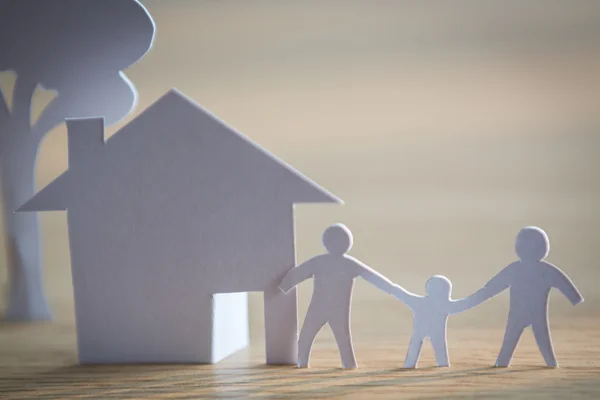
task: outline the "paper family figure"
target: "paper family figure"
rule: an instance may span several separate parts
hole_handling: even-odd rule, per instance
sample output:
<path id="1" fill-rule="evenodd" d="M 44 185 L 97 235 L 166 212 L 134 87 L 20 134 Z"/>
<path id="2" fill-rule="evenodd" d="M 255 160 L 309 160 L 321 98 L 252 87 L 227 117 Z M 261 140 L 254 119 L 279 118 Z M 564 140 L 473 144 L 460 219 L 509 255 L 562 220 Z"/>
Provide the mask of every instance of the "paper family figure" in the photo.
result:
<path id="1" fill-rule="evenodd" d="M 450 366 L 447 345 L 447 319 L 450 314 L 455 314 L 473 308 L 485 300 L 483 292 L 478 292 L 469 297 L 457 300 L 451 300 L 452 285 L 449 279 L 443 276 L 437 275 L 430 278 L 426 284 L 426 295 L 422 296 L 410 293 L 399 285 L 390 293 L 410 307 L 413 313 L 413 331 L 405 361 L 404 368 L 416 368 L 424 339 L 429 338 L 435 353 L 437 367 Z"/>
<path id="2" fill-rule="evenodd" d="M 486 284 L 480 291 L 486 298 L 490 298 L 510 287 L 510 307 L 506 330 L 502 346 L 495 366 L 502 367 L 509 366 L 518 342 L 525 328 L 531 326 L 537 344 L 548 367 L 558 367 L 551 339 L 548 317 L 548 303 L 550 290 L 555 287 L 575 305 L 584 301 L 581 294 L 567 275 L 558 268 L 544 260 L 549 252 L 549 240 L 545 232 L 537 227 L 526 227 L 517 234 L 515 249 L 519 260 L 506 267 Z"/>
<path id="3" fill-rule="evenodd" d="M 314 278 L 314 289 L 311 301 L 301 331 L 298 343 L 298 367 L 309 367 L 311 347 L 317 334 L 325 324 L 329 324 L 335 337 L 341 357 L 343 368 L 356 368 L 357 364 L 353 347 L 350 326 L 350 315 L 351 301 L 355 279 L 361 277 L 388 293 L 395 288 L 393 283 L 383 276 L 360 261 L 346 254 L 351 249 L 353 242 L 352 234 L 348 228 L 341 224 L 335 224 L 325 230 L 322 240 L 327 253 L 312 258 L 300 265 L 290 270 L 278 286 L 286 293 L 303 281 L 312 277 Z"/>
<path id="4" fill-rule="evenodd" d="M 35 194 L 34 174 L 38 149 L 44 136 L 67 118 L 104 116 L 106 124 L 116 123 L 131 111 L 136 101 L 136 93 L 132 84 L 122 72 L 142 57 L 152 45 L 154 33 L 154 23 L 145 8 L 136 0 L 0 0 L 0 71 L 11 71 L 17 75 L 11 99 L 0 91 L 0 177 L 9 282 L 6 320 L 43 320 L 51 318 L 43 287 L 38 215 L 15 213 L 16 209 Z M 55 96 L 34 121 L 32 115 L 32 101 L 37 87 L 55 91 Z"/>
<path id="5" fill-rule="evenodd" d="M 248 345 L 248 320 L 247 291 L 264 292 L 266 359 L 268 364 L 297 364 L 297 297 L 295 289 L 283 294 L 277 285 L 295 263 L 294 203 L 342 203 L 339 199 L 250 140 L 177 91 L 171 90 L 106 141 L 102 119 L 68 120 L 68 169 L 22 207 L 21 211 L 67 210 L 79 356 L 80 363 L 214 363 Z"/>

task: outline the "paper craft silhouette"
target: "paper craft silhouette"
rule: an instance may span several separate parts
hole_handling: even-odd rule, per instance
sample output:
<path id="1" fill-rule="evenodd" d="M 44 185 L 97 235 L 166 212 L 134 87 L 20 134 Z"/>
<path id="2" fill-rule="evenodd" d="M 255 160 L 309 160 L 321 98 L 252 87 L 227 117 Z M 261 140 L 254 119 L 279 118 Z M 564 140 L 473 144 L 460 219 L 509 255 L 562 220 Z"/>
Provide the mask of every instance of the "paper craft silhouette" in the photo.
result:
<path id="1" fill-rule="evenodd" d="M 544 260 L 549 252 L 549 241 L 545 232 L 537 227 L 525 227 L 517 234 L 515 250 L 520 260 L 510 264 L 488 282 L 480 291 L 486 298 L 490 298 L 510 287 L 510 307 L 507 326 L 502 347 L 496 362 L 496 367 L 505 367 L 509 366 L 518 342 L 525 328 L 531 326 L 540 351 L 548 367 L 558 367 L 551 339 L 548 320 L 548 307 L 549 293 L 552 288 L 557 288 L 575 305 L 584 301 L 583 297 L 570 279 L 560 269 Z"/>
<path id="2" fill-rule="evenodd" d="M 426 296 L 420 296 L 407 291 L 397 284 L 391 293 L 410 307 L 413 313 L 413 331 L 404 365 L 404 368 L 416 368 L 423 343 L 426 338 L 430 338 L 431 343 L 435 353 L 437 367 L 445 367 L 450 365 L 447 347 L 447 319 L 449 315 L 461 312 L 476 306 L 485 300 L 483 293 L 479 292 L 469 297 L 458 300 L 451 300 L 452 283 L 444 276 L 437 275 L 430 278 L 426 284 Z"/>
<path id="3" fill-rule="evenodd" d="M 67 118 L 104 115 L 106 124 L 117 122 L 130 112 L 136 101 L 136 91 L 122 71 L 140 59 L 151 48 L 154 32 L 154 23 L 145 8 L 136 0 L 0 0 L 0 71 L 13 71 L 16 75 L 11 108 L 5 94 L 0 91 L 0 175 L 9 278 L 7 320 L 42 320 L 51 318 L 43 288 L 38 215 L 14 213 L 16 209 L 35 194 L 34 173 L 38 148 L 44 136 Z M 32 99 L 38 86 L 57 93 L 35 122 L 31 116 Z"/>
<path id="4" fill-rule="evenodd" d="M 308 367 L 312 345 L 317 334 L 325 324 L 329 323 L 335 337 L 340 352 L 343 368 L 356 368 L 357 364 L 353 348 L 350 327 L 350 314 L 351 300 L 355 278 L 360 276 L 377 287 L 389 293 L 394 287 L 393 283 L 377 272 L 356 259 L 346 254 L 352 247 L 352 235 L 349 229 L 341 224 L 334 224 L 324 231 L 322 242 L 328 253 L 317 256 L 290 270 L 278 286 L 286 293 L 303 281 L 314 276 L 314 289 L 311 301 L 301 331 L 298 343 L 298 367 Z"/>
<path id="5" fill-rule="evenodd" d="M 69 168 L 22 207 L 21 211 L 67 210 L 80 363 L 141 363 L 145 362 L 214 363 L 248 345 L 247 291 L 264 291 L 266 358 L 268 364 L 297 364 L 297 298 L 295 290 L 285 295 L 277 285 L 295 263 L 294 232 L 294 203 L 342 203 L 337 198 L 175 90 L 171 90 L 105 142 L 102 119 L 68 120 Z"/>

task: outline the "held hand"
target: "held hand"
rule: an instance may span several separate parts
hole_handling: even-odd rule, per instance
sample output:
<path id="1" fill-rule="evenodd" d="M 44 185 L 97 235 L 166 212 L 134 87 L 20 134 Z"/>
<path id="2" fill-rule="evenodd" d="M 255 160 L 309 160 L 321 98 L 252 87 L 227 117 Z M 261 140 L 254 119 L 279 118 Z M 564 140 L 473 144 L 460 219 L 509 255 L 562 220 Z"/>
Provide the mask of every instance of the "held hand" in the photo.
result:
<path id="1" fill-rule="evenodd" d="M 451 300 L 450 313 L 453 314 L 459 313 L 468 310 L 477 306 L 487 300 L 491 297 L 485 287 L 467 297 L 457 300 Z"/>
<path id="2" fill-rule="evenodd" d="M 473 308 L 486 301 L 492 297 L 489 292 L 484 288 L 482 288 L 467 298 L 469 304 L 469 308 Z"/>
<path id="3" fill-rule="evenodd" d="M 415 295 L 409 292 L 401 286 L 397 284 L 393 284 L 391 290 L 390 289 L 390 294 L 399 300 L 408 305 L 412 304 L 412 301 L 420 296 Z"/>
<path id="4" fill-rule="evenodd" d="M 584 298 L 581 295 L 576 298 L 572 300 L 572 304 L 575 306 L 580 304 L 584 302 Z"/>
<path id="5" fill-rule="evenodd" d="M 280 283 L 278 286 L 278 287 L 283 293 L 287 293 L 291 288 L 292 287 L 289 281 L 286 276 Z"/>
<path id="6" fill-rule="evenodd" d="M 478 305 L 488 300 L 493 297 L 497 294 L 495 290 L 491 290 L 487 287 L 485 285 L 484 287 L 480 289 L 476 292 L 474 293 L 470 296 L 468 298 L 473 307 Z"/>
<path id="7" fill-rule="evenodd" d="M 285 293 L 289 292 L 291 289 L 303 281 L 313 276 L 315 269 L 315 263 L 319 264 L 318 263 L 315 257 L 298 266 L 294 267 L 288 270 L 286 274 L 279 284 L 278 288 Z"/>

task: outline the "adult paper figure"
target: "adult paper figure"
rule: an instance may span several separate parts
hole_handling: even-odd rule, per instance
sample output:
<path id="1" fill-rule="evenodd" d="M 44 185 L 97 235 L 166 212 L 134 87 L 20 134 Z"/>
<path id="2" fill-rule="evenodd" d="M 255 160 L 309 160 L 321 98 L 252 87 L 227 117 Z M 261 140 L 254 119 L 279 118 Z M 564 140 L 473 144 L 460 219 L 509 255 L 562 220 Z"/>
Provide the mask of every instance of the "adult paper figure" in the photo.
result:
<path id="1" fill-rule="evenodd" d="M 404 365 L 404 368 L 416 368 L 422 345 L 425 339 L 429 337 L 435 353 L 437 367 L 450 366 L 447 348 L 447 319 L 449 315 L 461 312 L 476 306 L 486 299 L 484 293 L 479 291 L 474 295 L 458 300 L 451 300 L 452 285 L 448 278 L 436 274 L 426 282 L 426 296 L 420 296 L 409 292 L 397 284 L 391 294 L 409 306 L 413 313 L 413 331 Z"/>
<path id="2" fill-rule="evenodd" d="M 393 283 L 385 277 L 358 260 L 346 254 L 352 248 L 352 235 L 349 229 L 341 224 L 334 224 L 325 230 L 322 240 L 327 253 L 317 256 L 290 270 L 279 285 L 280 289 L 286 292 L 308 278 L 314 277 L 314 289 L 310 305 L 300 335 L 298 345 L 298 367 L 308 367 L 312 345 L 317 334 L 325 324 L 329 323 L 335 337 L 340 352 L 343 368 L 356 368 L 357 364 L 352 343 L 350 325 L 350 312 L 351 300 L 355 278 L 360 276 L 377 287 L 390 294 L 394 287 Z"/>
<path id="3" fill-rule="evenodd" d="M 540 351 L 548 367 L 558 367 L 550 335 L 548 319 L 548 304 L 549 292 L 553 287 L 559 290 L 575 305 L 584 301 L 583 297 L 570 279 L 557 267 L 543 260 L 549 254 L 549 240 L 545 232 L 537 227 L 530 226 L 522 229 L 517 236 L 515 249 L 520 260 L 513 263 L 506 267 L 486 284 L 480 291 L 484 293 L 486 298 L 491 298 L 510 286 L 510 307 L 507 325 L 503 344 L 496 362 L 496 367 L 505 367 L 509 366 L 518 342 L 525 328 L 531 326 Z"/>

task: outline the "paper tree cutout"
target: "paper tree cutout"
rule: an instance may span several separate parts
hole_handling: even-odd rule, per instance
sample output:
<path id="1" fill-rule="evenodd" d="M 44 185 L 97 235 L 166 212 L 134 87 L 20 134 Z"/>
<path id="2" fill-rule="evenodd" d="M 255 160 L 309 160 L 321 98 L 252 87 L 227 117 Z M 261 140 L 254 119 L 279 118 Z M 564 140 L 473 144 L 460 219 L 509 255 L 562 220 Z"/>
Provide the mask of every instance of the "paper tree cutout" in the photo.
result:
<path id="1" fill-rule="evenodd" d="M 0 177 L 10 280 L 7 319 L 16 320 L 50 319 L 50 313 L 43 290 L 38 216 L 34 214 L 15 214 L 14 211 L 35 194 L 34 173 L 38 149 L 44 135 L 68 118 L 102 115 L 108 125 L 118 121 L 130 112 L 135 103 L 136 93 L 131 83 L 121 71 L 133 64 L 149 50 L 153 40 L 154 24 L 146 9 L 136 0 L 0 0 L 0 71 L 14 71 L 17 77 L 12 98 L 12 109 L 9 110 L 7 98 L 0 91 Z M 32 122 L 31 111 L 32 98 L 38 85 L 57 93 L 36 121 Z"/>
<path id="2" fill-rule="evenodd" d="M 393 295 L 410 307 L 413 313 L 413 331 L 404 365 L 404 368 L 416 368 L 424 339 L 429 338 L 435 353 L 437 367 L 445 367 L 450 365 L 447 347 L 447 319 L 449 315 L 461 312 L 474 307 L 485 300 L 484 294 L 479 292 L 469 297 L 458 300 L 451 300 L 452 285 L 449 279 L 443 276 L 437 275 L 429 279 L 426 284 L 426 296 L 420 296 L 407 291 L 399 285 L 392 291 Z"/>
<path id="3" fill-rule="evenodd" d="M 328 253 L 317 256 L 290 270 L 278 286 L 286 293 L 301 282 L 312 277 L 314 278 L 314 290 L 301 332 L 298 343 L 298 367 L 304 368 L 309 366 L 311 348 L 317 334 L 325 324 L 329 324 L 335 337 L 340 352 L 343 368 L 356 368 L 357 364 L 353 348 L 350 327 L 350 311 L 354 282 L 357 277 L 361 277 L 389 294 L 394 288 L 393 283 L 377 272 L 356 259 L 346 254 L 351 249 L 353 242 L 352 235 L 349 229 L 341 224 L 334 224 L 323 233 L 323 244 Z"/>
<path id="4" fill-rule="evenodd" d="M 282 293 L 277 285 L 289 269 L 295 265 L 294 228 L 294 203 L 341 203 L 339 199 L 323 189 L 175 90 L 171 90 L 122 129 L 105 141 L 102 119 L 68 120 L 69 169 L 22 207 L 21 211 L 67 210 L 80 363 L 139 363 L 143 362 L 214 363 L 248 345 L 248 326 L 247 291 L 264 291 L 266 358 L 268 364 L 295 364 L 297 360 L 297 292 Z"/>
<path id="5" fill-rule="evenodd" d="M 548 307 L 549 293 L 552 288 L 556 288 L 560 291 L 575 305 L 584 302 L 583 297 L 573 283 L 560 269 L 544 260 L 549 252 L 549 240 L 545 232 L 537 227 L 524 227 L 517 236 L 515 249 L 520 260 L 509 265 L 488 282 L 476 295 L 482 295 L 486 298 L 490 298 L 510 287 L 510 307 L 507 326 L 503 343 L 496 363 L 496 367 L 509 367 L 518 342 L 525 328 L 531 326 L 540 351 L 548 367 L 558 367 L 551 339 L 548 318 Z"/>

